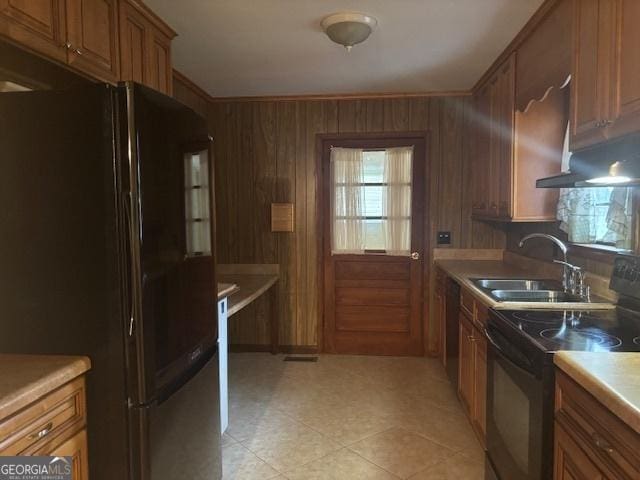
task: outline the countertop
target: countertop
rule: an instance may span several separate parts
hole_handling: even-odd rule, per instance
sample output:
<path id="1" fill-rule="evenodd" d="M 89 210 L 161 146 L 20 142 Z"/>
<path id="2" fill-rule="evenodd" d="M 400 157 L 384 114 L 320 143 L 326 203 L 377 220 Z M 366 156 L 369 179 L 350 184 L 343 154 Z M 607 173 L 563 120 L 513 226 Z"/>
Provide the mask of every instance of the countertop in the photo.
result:
<path id="1" fill-rule="evenodd" d="M 239 285 L 232 283 L 218 283 L 217 287 L 218 295 L 218 300 L 228 297 L 239 291 Z"/>
<path id="2" fill-rule="evenodd" d="M 278 281 L 278 275 L 272 274 L 226 274 L 219 277 L 227 284 L 234 284 L 237 288 L 230 294 L 228 304 L 228 317 L 230 317 L 248 305 L 262 295 Z"/>
<path id="3" fill-rule="evenodd" d="M 86 372 L 90 369 L 91 365 L 89 358 L 76 356 L 34 355 L 0 354 L 0 420 L 10 416 L 52 391 Z"/>
<path id="4" fill-rule="evenodd" d="M 638 433 L 640 433 L 640 353 L 634 352 L 585 352 L 561 351 L 554 354 L 554 361 L 557 366 L 571 377 L 605 406 Z"/>
<path id="5" fill-rule="evenodd" d="M 595 309 L 610 309 L 615 308 L 614 304 L 607 302 L 584 303 L 580 302 L 547 303 L 543 302 L 497 302 L 481 289 L 475 286 L 471 279 L 478 278 L 501 278 L 524 279 L 550 279 L 548 275 L 532 272 L 500 260 L 461 260 L 437 259 L 434 263 L 462 286 L 469 290 L 483 303 L 492 308 L 499 309 Z"/>

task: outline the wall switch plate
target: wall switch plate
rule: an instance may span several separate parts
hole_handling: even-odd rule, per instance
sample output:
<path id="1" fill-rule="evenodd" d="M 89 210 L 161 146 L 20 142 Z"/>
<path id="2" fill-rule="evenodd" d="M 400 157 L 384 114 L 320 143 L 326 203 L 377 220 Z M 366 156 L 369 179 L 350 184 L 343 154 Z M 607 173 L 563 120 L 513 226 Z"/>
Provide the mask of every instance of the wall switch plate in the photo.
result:
<path id="1" fill-rule="evenodd" d="M 441 231 L 437 233 L 437 244 L 440 245 L 447 245 L 451 244 L 451 232 L 447 231 Z"/>

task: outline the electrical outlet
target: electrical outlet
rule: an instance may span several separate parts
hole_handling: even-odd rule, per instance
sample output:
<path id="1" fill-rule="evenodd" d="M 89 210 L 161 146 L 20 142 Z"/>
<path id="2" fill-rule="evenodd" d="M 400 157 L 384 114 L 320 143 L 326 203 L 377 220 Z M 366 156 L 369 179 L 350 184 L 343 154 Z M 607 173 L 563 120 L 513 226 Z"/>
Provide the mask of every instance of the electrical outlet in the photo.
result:
<path id="1" fill-rule="evenodd" d="M 451 232 L 447 231 L 441 231 L 437 233 L 437 244 L 440 245 L 447 245 L 451 244 Z"/>

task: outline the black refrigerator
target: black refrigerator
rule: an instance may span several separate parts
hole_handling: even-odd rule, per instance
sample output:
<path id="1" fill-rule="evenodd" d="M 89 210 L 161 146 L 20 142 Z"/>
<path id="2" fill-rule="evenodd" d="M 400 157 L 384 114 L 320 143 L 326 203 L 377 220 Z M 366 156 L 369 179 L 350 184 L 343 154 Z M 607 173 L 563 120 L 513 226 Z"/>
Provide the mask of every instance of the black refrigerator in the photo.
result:
<path id="1" fill-rule="evenodd" d="M 87 379 L 87 396 L 90 476 L 94 480 L 130 479 L 134 480 L 217 479 L 221 477 L 217 326 L 217 290 L 215 278 L 212 144 L 203 118 L 173 99 L 139 85 L 127 82 L 116 87 L 102 84 L 66 91 L 0 93 L 0 351 L 4 353 L 66 354 L 87 355 L 93 363 Z"/>

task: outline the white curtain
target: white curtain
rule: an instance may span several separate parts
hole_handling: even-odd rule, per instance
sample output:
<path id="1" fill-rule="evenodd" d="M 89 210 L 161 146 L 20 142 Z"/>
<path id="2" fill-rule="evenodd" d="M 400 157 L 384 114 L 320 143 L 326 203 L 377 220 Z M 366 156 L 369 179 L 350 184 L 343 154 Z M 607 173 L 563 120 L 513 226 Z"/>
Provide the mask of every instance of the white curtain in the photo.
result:
<path id="1" fill-rule="evenodd" d="M 560 222 L 560 229 L 568 234 L 569 241 L 574 243 L 591 244 L 601 243 L 614 246 L 621 249 L 631 249 L 632 233 L 631 229 L 632 221 L 632 189 L 621 187 L 595 187 L 593 188 L 571 188 L 561 189 L 557 212 L 557 218 Z M 568 148 L 570 126 L 568 126 L 564 144 L 562 164 L 562 171 L 566 172 L 569 168 L 569 159 L 571 154 Z"/>
<path id="2" fill-rule="evenodd" d="M 364 206 L 361 191 L 364 180 L 363 149 L 355 149 L 332 147 L 331 152 L 331 167 L 333 178 L 333 186 L 334 190 L 332 212 L 332 253 L 349 254 L 360 254 L 365 252 L 365 222 L 363 216 Z"/>
<path id="3" fill-rule="evenodd" d="M 387 185 L 386 192 L 382 199 L 383 215 L 387 220 L 383 223 L 385 230 L 386 252 L 390 255 L 409 256 L 411 247 L 411 213 L 412 209 L 411 200 L 412 161 L 413 157 L 413 147 L 388 148 L 385 152 L 384 173 L 384 181 Z"/>
<path id="4" fill-rule="evenodd" d="M 388 255 L 409 256 L 411 247 L 411 191 L 413 147 L 392 148 L 382 151 L 365 153 L 362 149 L 339 148 L 335 147 L 331 149 L 331 169 L 333 182 L 332 207 L 332 254 L 363 254 L 367 250 L 382 250 Z M 376 159 L 371 158 L 372 153 L 376 155 Z"/>

